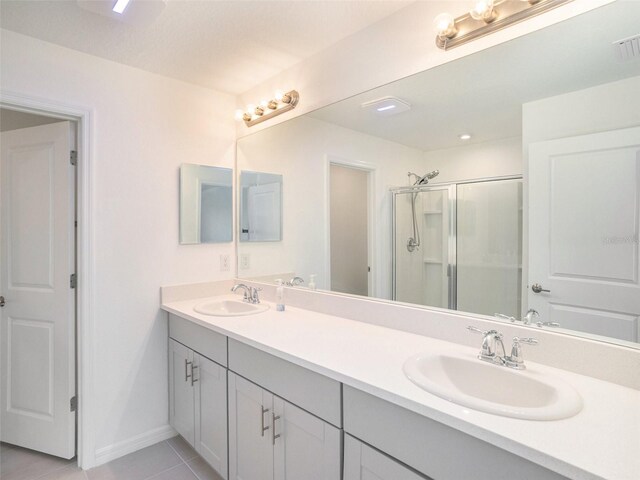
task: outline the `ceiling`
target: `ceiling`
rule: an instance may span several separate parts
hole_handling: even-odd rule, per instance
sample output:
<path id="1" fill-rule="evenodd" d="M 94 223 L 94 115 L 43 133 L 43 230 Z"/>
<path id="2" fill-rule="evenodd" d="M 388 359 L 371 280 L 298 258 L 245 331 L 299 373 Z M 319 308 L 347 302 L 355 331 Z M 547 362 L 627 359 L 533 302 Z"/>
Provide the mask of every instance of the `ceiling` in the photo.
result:
<path id="1" fill-rule="evenodd" d="M 2 0 L 0 4 L 0 27 L 86 53 L 159 74 L 232 94 L 242 93 L 348 36 L 382 19 L 409 4 L 407 0 L 349 1 L 219 1 L 168 0 L 151 23 L 121 21 L 88 11 L 80 6 L 99 2 L 115 4 L 115 0 L 96 0 L 92 2 L 69 0 L 12 1 Z M 128 10 L 140 5 L 143 9 L 147 0 L 132 0 Z M 156 5 L 163 1 L 153 0 Z"/>
<path id="2" fill-rule="evenodd" d="M 640 2 L 623 1 L 608 5 L 558 24 L 467 57 L 372 90 L 313 112 L 309 116 L 351 129 L 426 151 L 455 147 L 463 145 L 458 135 L 469 132 L 473 138 L 464 144 L 483 142 L 520 136 L 522 131 L 522 104 L 528 102 L 625 78 L 640 75 L 640 57 L 623 63 L 615 57 L 612 42 L 640 33 Z M 411 110 L 394 116 L 380 117 L 362 108 L 360 104 L 387 96 L 395 96 L 411 104 Z"/>

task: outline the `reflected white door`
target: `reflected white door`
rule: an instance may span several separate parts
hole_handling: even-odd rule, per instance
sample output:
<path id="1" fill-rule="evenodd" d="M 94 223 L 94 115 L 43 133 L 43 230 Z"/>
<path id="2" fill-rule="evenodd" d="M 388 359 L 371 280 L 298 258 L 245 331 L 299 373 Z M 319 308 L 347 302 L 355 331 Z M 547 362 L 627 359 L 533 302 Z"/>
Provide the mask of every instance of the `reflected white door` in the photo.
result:
<path id="1" fill-rule="evenodd" d="M 1 174 L 1 259 L 0 294 L 5 297 L 6 304 L 1 310 L 1 441 L 67 458 L 75 456 L 75 412 L 71 412 L 70 401 L 75 394 L 75 294 L 70 285 L 70 275 L 75 271 L 75 218 L 74 167 L 70 164 L 71 130 L 69 121 L 2 133 Z"/>
<path id="2" fill-rule="evenodd" d="M 249 240 L 254 241 L 279 241 L 281 238 L 281 206 L 282 188 L 280 183 L 272 183 L 248 187 L 248 193 L 247 197 L 249 217 Z"/>
<path id="3" fill-rule="evenodd" d="M 639 274 L 640 182 L 640 127 L 537 143 L 530 146 L 529 157 L 529 252 L 528 305 L 540 312 L 543 321 L 558 322 L 561 327 L 637 342 L 639 338 L 640 294 Z M 550 292 L 533 292 L 532 286 L 537 285 Z"/>

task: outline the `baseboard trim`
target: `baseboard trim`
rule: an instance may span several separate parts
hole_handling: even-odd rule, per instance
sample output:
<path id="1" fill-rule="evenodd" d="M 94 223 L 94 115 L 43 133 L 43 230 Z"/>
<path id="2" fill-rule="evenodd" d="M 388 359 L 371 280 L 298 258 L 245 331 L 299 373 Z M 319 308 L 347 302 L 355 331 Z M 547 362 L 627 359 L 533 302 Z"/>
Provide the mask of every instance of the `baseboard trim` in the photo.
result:
<path id="1" fill-rule="evenodd" d="M 95 454 L 95 466 L 98 466 L 133 452 L 171 438 L 178 433 L 169 425 L 165 425 L 123 441 L 98 449 Z"/>

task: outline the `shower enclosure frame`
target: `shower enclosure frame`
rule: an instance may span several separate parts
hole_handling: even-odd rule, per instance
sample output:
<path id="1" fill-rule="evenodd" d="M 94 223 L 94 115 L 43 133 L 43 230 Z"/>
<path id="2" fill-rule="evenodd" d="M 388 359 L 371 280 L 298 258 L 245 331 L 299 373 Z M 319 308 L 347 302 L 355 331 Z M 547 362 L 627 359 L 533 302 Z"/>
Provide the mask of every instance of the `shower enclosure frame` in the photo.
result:
<path id="1" fill-rule="evenodd" d="M 431 308 L 444 308 L 457 311 L 457 189 L 458 185 L 477 183 L 484 183 L 507 180 L 523 180 L 523 175 L 508 175 L 456 181 L 430 183 L 425 185 L 397 187 L 390 188 L 392 206 L 391 210 L 392 216 L 392 254 L 391 283 L 391 300 L 396 301 L 397 297 L 397 278 L 396 269 L 397 263 L 396 216 L 397 196 L 403 194 L 418 193 L 441 190 L 446 190 L 448 195 L 447 201 L 448 205 L 448 238 L 447 271 L 448 307 L 423 306 Z"/>

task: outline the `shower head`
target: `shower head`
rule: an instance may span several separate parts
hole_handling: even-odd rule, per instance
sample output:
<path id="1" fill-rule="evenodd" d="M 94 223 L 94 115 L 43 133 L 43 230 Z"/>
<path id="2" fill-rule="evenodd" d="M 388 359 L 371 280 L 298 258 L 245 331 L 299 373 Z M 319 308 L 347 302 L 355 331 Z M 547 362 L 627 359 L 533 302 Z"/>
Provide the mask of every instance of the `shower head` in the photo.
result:
<path id="1" fill-rule="evenodd" d="M 426 175 L 420 176 L 411 172 L 408 173 L 408 176 L 413 176 L 417 179 L 416 180 L 413 185 L 423 185 L 427 184 L 429 180 L 434 178 L 439 174 L 439 170 L 434 170 L 434 171 L 424 174 Z"/>

